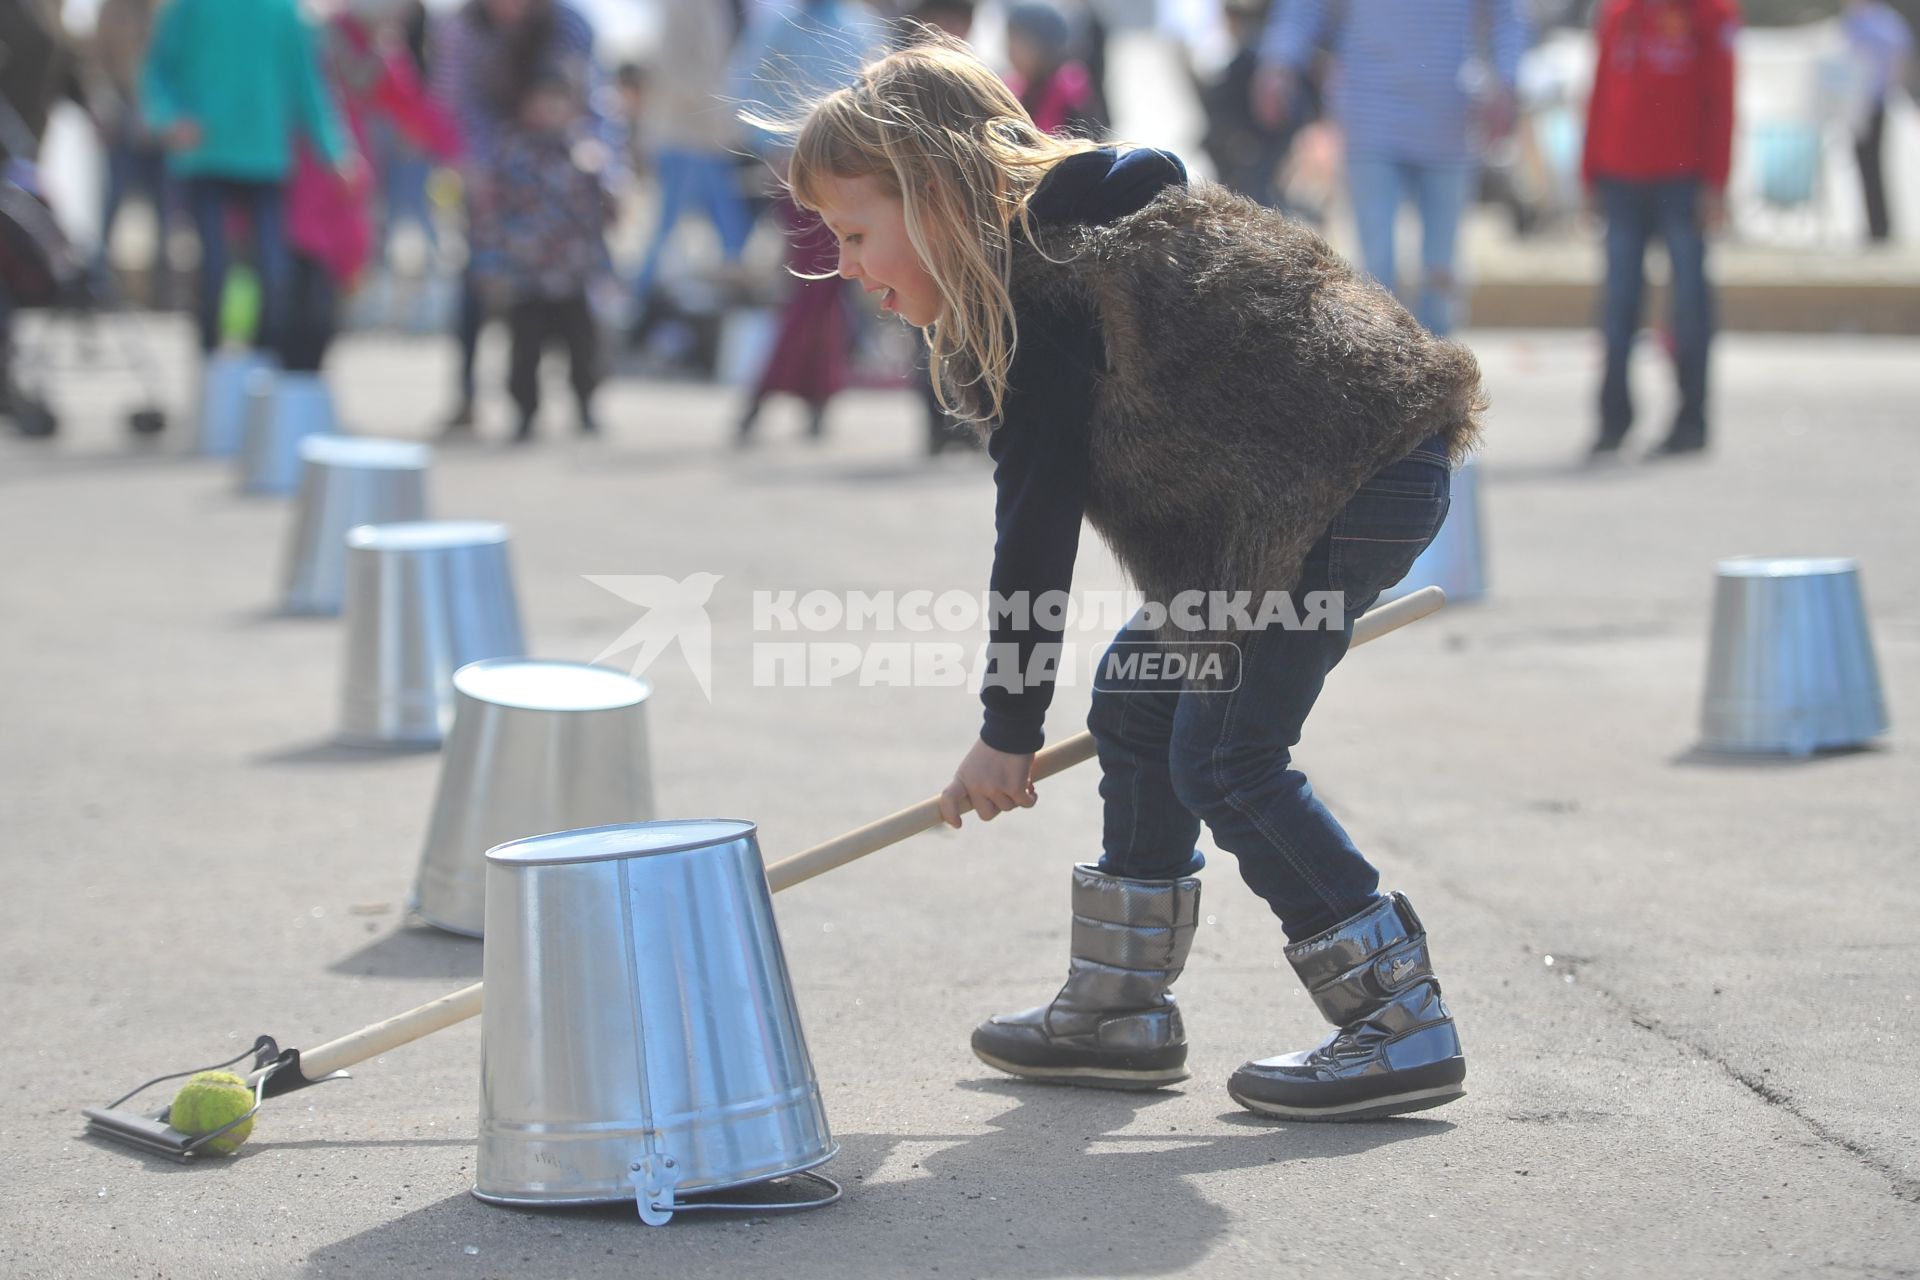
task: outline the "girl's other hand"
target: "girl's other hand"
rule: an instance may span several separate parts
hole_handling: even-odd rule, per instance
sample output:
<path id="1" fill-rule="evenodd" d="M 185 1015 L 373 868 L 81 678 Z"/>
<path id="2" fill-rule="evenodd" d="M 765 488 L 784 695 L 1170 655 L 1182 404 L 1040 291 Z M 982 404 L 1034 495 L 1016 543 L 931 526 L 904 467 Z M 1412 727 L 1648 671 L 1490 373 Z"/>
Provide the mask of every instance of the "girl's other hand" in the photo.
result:
<path id="1" fill-rule="evenodd" d="M 959 766 L 953 780 L 941 794 L 939 804 L 942 821 L 957 830 L 961 825 L 962 804 L 970 800 L 981 821 L 990 821 L 1000 813 L 1015 808 L 1031 808 L 1037 799 L 1031 776 L 1034 757 L 1031 753 L 1012 754 L 999 751 L 977 740 Z"/>

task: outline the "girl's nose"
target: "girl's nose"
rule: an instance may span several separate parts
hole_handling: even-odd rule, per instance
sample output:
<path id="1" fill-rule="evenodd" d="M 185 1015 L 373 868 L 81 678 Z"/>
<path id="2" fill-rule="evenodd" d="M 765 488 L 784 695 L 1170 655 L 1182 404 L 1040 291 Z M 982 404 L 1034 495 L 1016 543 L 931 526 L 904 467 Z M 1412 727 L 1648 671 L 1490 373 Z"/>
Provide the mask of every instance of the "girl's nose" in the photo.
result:
<path id="1" fill-rule="evenodd" d="M 857 278 L 859 273 L 855 259 L 843 249 L 839 251 L 838 266 L 838 275 L 843 278 L 851 280 Z"/>

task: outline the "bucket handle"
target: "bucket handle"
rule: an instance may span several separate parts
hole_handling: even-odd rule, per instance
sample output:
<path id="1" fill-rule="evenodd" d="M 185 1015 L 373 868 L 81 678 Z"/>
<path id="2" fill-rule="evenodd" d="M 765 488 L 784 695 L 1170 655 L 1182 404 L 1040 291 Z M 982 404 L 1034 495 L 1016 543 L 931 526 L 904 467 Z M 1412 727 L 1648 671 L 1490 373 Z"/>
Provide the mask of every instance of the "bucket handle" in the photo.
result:
<path id="1" fill-rule="evenodd" d="M 738 1211 L 758 1213 L 786 1213 L 815 1209 L 835 1203 L 843 1197 L 843 1187 L 829 1176 L 813 1171 L 804 1171 L 787 1176 L 795 1180 L 803 1179 L 825 1190 L 811 1199 L 770 1203 L 744 1203 L 707 1200 L 679 1201 L 675 1199 L 675 1188 L 668 1182 L 652 1189 L 656 1194 L 652 1195 L 640 1184 L 645 1180 L 637 1171 L 634 1177 L 637 1204 L 643 1221 L 652 1226 L 666 1225 L 676 1213 L 700 1211 Z"/>

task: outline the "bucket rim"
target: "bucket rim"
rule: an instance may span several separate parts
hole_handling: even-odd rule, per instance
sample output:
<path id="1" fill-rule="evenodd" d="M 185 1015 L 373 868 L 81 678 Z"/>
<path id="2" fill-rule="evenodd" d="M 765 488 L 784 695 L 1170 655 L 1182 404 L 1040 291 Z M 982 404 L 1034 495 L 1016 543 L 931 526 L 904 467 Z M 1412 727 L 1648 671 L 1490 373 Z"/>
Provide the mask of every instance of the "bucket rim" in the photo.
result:
<path id="1" fill-rule="evenodd" d="M 531 1208 L 551 1208 L 630 1204 L 636 1200 L 633 1190 L 593 1190 L 547 1194 L 482 1190 L 477 1176 L 469 1192 L 474 1198 L 495 1205 Z M 824 1150 L 810 1154 L 802 1164 L 780 1164 L 774 1172 L 761 1172 L 729 1179 L 697 1178 L 675 1187 L 676 1196 L 682 1194 L 704 1196 L 747 1188 L 817 1170 L 837 1157 L 842 1145 L 828 1137 Z M 704 1207 L 697 1203 L 677 1205 L 678 1210 L 696 1209 Z M 783 1206 L 777 1203 L 753 1208 L 779 1211 Z"/>
<path id="2" fill-rule="evenodd" d="M 567 712 L 624 710 L 650 701 L 652 690 L 649 681 L 614 668 L 571 660 L 529 657 L 505 656 L 477 660 L 457 668 L 451 680 L 456 691 L 476 701 L 508 709 L 542 712 Z M 554 689 L 544 698 L 514 684 L 513 675 L 537 676 L 543 673 L 565 681 L 568 688 Z"/>
<path id="3" fill-rule="evenodd" d="M 1848 556 L 1764 555 L 1743 555 L 1720 559 L 1715 566 L 1719 577 L 1746 578 L 1782 578 L 1839 575 L 1857 572 L 1857 559 Z"/>
<path id="4" fill-rule="evenodd" d="M 431 448 L 423 443 L 334 433 L 318 433 L 303 438 L 299 443 L 299 451 L 304 461 L 374 470 L 413 470 L 425 468 L 431 461 Z"/>
<path id="5" fill-rule="evenodd" d="M 418 552 L 451 551 L 508 543 L 510 534 L 505 523 L 481 520 L 440 520 L 428 519 L 357 525 L 346 533 L 348 548 L 358 550 Z"/>
<path id="6" fill-rule="evenodd" d="M 567 830 L 508 841 L 486 850 L 486 863 L 508 867 L 560 865 L 656 856 L 728 844 L 757 836 L 757 822 L 732 818 L 695 818 L 691 819 L 658 819 Z"/>

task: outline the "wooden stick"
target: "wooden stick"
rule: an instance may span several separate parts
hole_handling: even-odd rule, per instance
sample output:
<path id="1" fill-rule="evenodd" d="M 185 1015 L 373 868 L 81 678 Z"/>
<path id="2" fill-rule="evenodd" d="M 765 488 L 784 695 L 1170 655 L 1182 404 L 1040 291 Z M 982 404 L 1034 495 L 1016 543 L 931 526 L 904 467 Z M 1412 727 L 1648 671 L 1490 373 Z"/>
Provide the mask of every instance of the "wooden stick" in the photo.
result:
<path id="1" fill-rule="evenodd" d="M 482 1010 L 483 983 L 476 983 L 400 1014 L 301 1053 L 302 1074 L 317 1079 L 478 1015 Z M 940 821 L 937 796 L 768 866 L 769 887 L 776 893 L 927 830 Z M 1446 598 L 1438 587 L 1427 587 L 1367 613 L 1355 623 L 1352 645 L 1362 645 L 1439 610 Z M 1038 753 L 1032 773 L 1036 781 L 1050 777 L 1095 755 L 1091 733 L 1082 732 Z M 971 807 L 963 802 L 962 813 Z"/>
<path id="2" fill-rule="evenodd" d="M 766 873 L 772 890 L 780 891 L 919 833 L 941 822 L 937 796 L 770 865 Z M 1427 587 L 1369 612 L 1355 623 L 1352 645 L 1362 645 L 1440 609 L 1446 598 L 1439 587 Z M 1095 755 L 1092 733 L 1083 731 L 1039 752 L 1034 761 L 1033 776 L 1036 781 L 1052 776 Z M 962 801 L 961 813 L 970 812 L 971 802 Z"/>

